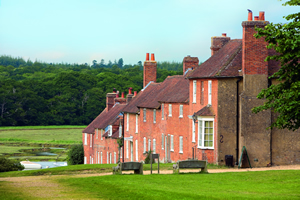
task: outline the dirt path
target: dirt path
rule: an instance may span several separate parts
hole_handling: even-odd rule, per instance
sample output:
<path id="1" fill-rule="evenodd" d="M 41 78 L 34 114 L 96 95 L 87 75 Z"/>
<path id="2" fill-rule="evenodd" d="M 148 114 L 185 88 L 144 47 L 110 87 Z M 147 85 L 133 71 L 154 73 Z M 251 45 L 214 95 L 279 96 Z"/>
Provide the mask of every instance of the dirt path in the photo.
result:
<path id="1" fill-rule="evenodd" d="M 97 174 L 90 174 L 68 175 L 44 176 L 36 176 L 18 177 L 14 177 L 0 178 L 0 185 L 2 181 L 6 181 L 10 188 L 14 188 L 14 192 L 20 193 L 27 199 L 51 199 L 55 198 L 64 199 L 82 199 L 86 197 L 81 194 L 77 193 L 74 189 L 64 186 L 63 186 L 56 182 L 57 178 L 84 177 L 99 176 L 111 175 L 113 173 L 99 173 Z M 250 171 L 257 171 L 280 170 L 300 170 L 300 165 L 289 165 L 287 166 L 277 166 L 260 168 L 244 169 L 230 168 L 232 169 L 209 169 L 208 172 L 211 173 L 241 172 Z M 164 170 L 159 172 L 161 174 L 170 174 L 174 172 L 171 170 Z M 196 172 L 200 170 L 181 170 L 181 172 Z M 144 175 L 149 175 L 151 171 L 144 171 Z M 153 171 L 154 175 L 158 171 Z M 131 172 L 124 172 L 127 173 L 133 173 Z"/>

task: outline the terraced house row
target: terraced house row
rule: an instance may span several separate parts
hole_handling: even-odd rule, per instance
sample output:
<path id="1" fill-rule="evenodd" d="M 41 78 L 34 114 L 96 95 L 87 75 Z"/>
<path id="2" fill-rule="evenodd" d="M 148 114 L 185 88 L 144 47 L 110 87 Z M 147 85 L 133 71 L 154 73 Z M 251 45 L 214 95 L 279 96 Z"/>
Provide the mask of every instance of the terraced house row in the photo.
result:
<path id="1" fill-rule="evenodd" d="M 123 161 L 144 161 L 147 151 L 151 150 L 159 154 L 161 162 L 174 162 L 180 160 L 193 159 L 206 160 L 210 163 L 225 164 L 225 155 L 233 155 L 234 164 L 238 164 L 243 145 L 247 148 L 248 156 L 253 167 L 288 164 L 300 164 L 300 132 L 290 132 L 286 130 L 266 129 L 277 116 L 269 110 L 256 114 L 252 113 L 251 108 L 263 104 L 264 99 L 256 99 L 257 95 L 263 88 L 267 88 L 270 84 L 276 84 L 276 80 L 267 79 L 280 68 L 279 63 L 272 61 L 264 62 L 265 58 L 275 52 L 266 48 L 267 43 L 262 38 L 254 39 L 255 27 L 263 27 L 270 22 L 264 20 L 264 12 L 260 12 L 258 17 L 252 18 L 252 13 L 248 13 L 248 20 L 242 22 L 243 39 L 232 39 L 225 34 L 211 38 L 211 57 L 199 66 L 199 58 L 187 56 L 183 60 L 183 75 L 170 76 L 160 83 L 156 83 L 156 62 L 153 54 L 146 54 L 146 59 L 144 63 L 144 89 L 138 93 L 129 91 L 125 99 L 124 93 L 120 96 L 115 91 L 107 94 L 106 108 L 83 131 L 83 140 L 86 164 L 105 163 L 117 163 L 119 159 Z M 118 143 L 122 143 L 124 137 L 124 146 L 120 149 Z"/>

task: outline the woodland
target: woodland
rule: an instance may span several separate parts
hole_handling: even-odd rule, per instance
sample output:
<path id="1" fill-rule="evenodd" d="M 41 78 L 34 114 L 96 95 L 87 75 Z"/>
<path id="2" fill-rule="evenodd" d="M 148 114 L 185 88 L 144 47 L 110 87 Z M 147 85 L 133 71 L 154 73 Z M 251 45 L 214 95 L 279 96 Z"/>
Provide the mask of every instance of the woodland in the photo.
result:
<path id="1" fill-rule="evenodd" d="M 141 61 L 133 65 L 125 65 L 122 58 L 115 62 L 108 61 L 107 63 L 102 59 L 99 63 L 95 60 L 92 61 L 92 65 L 84 64 L 54 63 L 47 63 L 37 61 L 33 62 L 29 60 L 26 61 L 22 58 L 15 58 L 10 56 L 2 55 L 0 58 L 0 126 L 50 125 L 87 125 L 105 108 L 106 100 L 106 94 L 113 91 L 114 88 L 120 92 L 128 93 L 128 88 L 132 87 L 134 91 L 140 91 L 143 86 L 143 66 Z M 157 62 L 157 82 L 161 82 L 168 76 L 182 74 L 182 63 L 176 62 Z"/>

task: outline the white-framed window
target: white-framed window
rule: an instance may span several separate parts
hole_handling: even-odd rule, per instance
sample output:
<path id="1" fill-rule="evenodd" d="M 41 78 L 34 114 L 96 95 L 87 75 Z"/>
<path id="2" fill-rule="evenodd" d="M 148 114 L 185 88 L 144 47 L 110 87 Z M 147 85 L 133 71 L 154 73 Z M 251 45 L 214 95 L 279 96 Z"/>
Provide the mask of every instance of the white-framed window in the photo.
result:
<path id="1" fill-rule="evenodd" d="M 92 144 L 93 134 L 90 134 L 90 147 L 92 147 Z"/>
<path id="2" fill-rule="evenodd" d="M 153 139 L 153 152 L 155 155 L 156 151 L 156 139 Z"/>
<path id="3" fill-rule="evenodd" d="M 144 151 L 143 151 L 145 154 L 146 150 L 146 137 L 143 138 L 144 146 Z"/>
<path id="4" fill-rule="evenodd" d="M 126 158 L 129 158 L 128 145 L 128 140 L 126 140 Z"/>
<path id="5" fill-rule="evenodd" d="M 183 153 L 183 136 L 179 136 L 179 153 Z"/>
<path id="6" fill-rule="evenodd" d="M 153 123 L 156 123 L 156 109 L 154 109 L 153 112 Z"/>
<path id="7" fill-rule="evenodd" d="M 122 158 L 123 150 L 122 146 L 121 148 L 120 146 L 120 158 Z"/>
<path id="8" fill-rule="evenodd" d="M 110 152 L 109 154 L 109 159 L 110 163 L 109 161 L 110 165 L 112 162 L 112 157 Z"/>
<path id="9" fill-rule="evenodd" d="M 151 139 L 148 139 L 148 151 L 152 150 L 151 149 Z"/>
<path id="10" fill-rule="evenodd" d="M 171 118 L 172 114 L 172 104 L 169 104 L 169 115 Z"/>
<path id="11" fill-rule="evenodd" d="M 96 139 L 98 139 L 98 127 L 96 130 Z"/>
<path id="12" fill-rule="evenodd" d="M 180 105 L 179 108 L 179 118 L 183 118 L 183 105 Z"/>
<path id="13" fill-rule="evenodd" d="M 174 137 L 175 136 L 171 135 L 171 149 L 169 150 L 174 151 Z"/>
<path id="14" fill-rule="evenodd" d="M 211 105 L 212 95 L 212 82 L 210 79 L 208 82 L 208 104 Z"/>
<path id="15" fill-rule="evenodd" d="M 136 140 L 136 161 L 138 161 L 138 140 Z"/>
<path id="16" fill-rule="evenodd" d="M 103 155 L 101 151 L 100 158 L 100 164 L 103 164 Z"/>
<path id="17" fill-rule="evenodd" d="M 90 164 L 94 164 L 93 160 L 93 156 L 92 158 L 92 163 Z"/>
<path id="18" fill-rule="evenodd" d="M 136 114 L 136 133 L 138 133 L 138 114 Z"/>
<path id="19" fill-rule="evenodd" d="M 162 116 L 162 120 L 164 120 L 164 104 L 161 104 L 161 110 Z"/>
<path id="20" fill-rule="evenodd" d="M 90 155 L 89 165 L 90 164 L 92 164 L 92 159 Z"/>
<path id="21" fill-rule="evenodd" d="M 195 139 L 195 123 L 193 119 L 192 122 L 192 142 L 195 143 L 196 142 Z"/>
<path id="22" fill-rule="evenodd" d="M 114 164 L 116 164 L 116 152 L 114 152 Z"/>
<path id="23" fill-rule="evenodd" d="M 143 121 L 146 122 L 146 108 L 144 108 L 143 111 Z"/>
<path id="24" fill-rule="evenodd" d="M 101 140 L 103 140 L 103 129 L 101 129 Z"/>
<path id="25" fill-rule="evenodd" d="M 129 131 L 129 114 L 128 112 L 126 116 L 127 116 L 126 122 L 127 120 L 126 127 L 126 131 Z"/>
<path id="26" fill-rule="evenodd" d="M 85 155 L 84 158 L 84 164 L 87 164 L 87 159 Z"/>
<path id="27" fill-rule="evenodd" d="M 214 147 L 214 119 L 212 118 L 204 118 L 198 121 L 198 148 L 213 149 Z"/>
<path id="28" fill-rule="evenodd" d="M 196 103 L 196 98 L 197 84 L 196 86 L 197 82 L 196 80 L 193 80 L 193 103 Z"/>
<path id="29" fill-rule="evenodd" d="M 112 125 L 109 125 L 109 129 L 108 136 L 112 136 Z"/>
<path id="30" fill-rule="evenodd" d="M 107 152 L 107 164 L 109 164 L 109 152 Z"/>
<path id="31" fill-rule="evenodd" d="M 100 152 L 96 151 L 96 165 L 98 163 L 99 165 L 99 153 Z"/>
<path id="32" fill-rule="evenodd" d="M 120 123 L 119 130 L 119 136 L 121 139 L 122 135 L 122 125 Z"/>
<path id="33" fill-rule="evenodd" d="M 87 145 L 87 133 L 85 133 L 84 138 L 84 145 Z"/>
<path id="34" fill-rule="evenodd" d="M 161 139 L 162 143 L 162 150 L 164 150 L 164 134 L 162 132 L 162 141 Z"/>

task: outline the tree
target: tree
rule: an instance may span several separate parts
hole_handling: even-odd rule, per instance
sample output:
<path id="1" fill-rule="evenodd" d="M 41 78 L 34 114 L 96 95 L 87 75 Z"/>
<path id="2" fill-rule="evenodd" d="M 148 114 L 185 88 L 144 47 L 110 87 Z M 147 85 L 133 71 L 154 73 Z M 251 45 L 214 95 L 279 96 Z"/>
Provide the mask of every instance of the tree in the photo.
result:
<path id="1" fill-rule="evenodd" d="M 120 69 L 121 68 L 123 67 L 123 59 L 121 57 L 118 61 L 118 65 Z"/>
<path id="2" fill-rule="evenodd" d="M 0 157 L 0 172 L 16 171 L 23 170 L 24 168 L 24 166 L 20 164 L 20 162 L 13 160 L 8 159 L 4 157 Z"/>
<path id="3" fill-rule="evenodd" d="M 269 49 L 274 49 L 277 53 L 276 55 L 268 56 L 265 61 L 275 60 L 281 62 L 281 67 L 279 71 L 275 73 L 269 78 L 276 78 L 280 84 L 272 85 L 268 88 L 261 91 L 258 96 L 259 99 L 266 98 L 266 102 L 262 105 L 254 108 L 253 112 L 257 113 L 264 110 L 269 109 L 278 114 L 276 120 L 271 124 L 270 128 L 276 127 L 280 129 L 286 129 L 294 131 L 300 127 L 300 61 L 300 12 L 283 17 L 289 22 L 282 24 L 281 23 L 275 24 L 271 23 L 263 28 L 265 29 L 257 28 L 258 33 L 254 35 L 256 38 L 265 37 L 265 41 L 269 43 L 267 47 Z M 283 6 L 289 5 L 290 6 L 300 6 L 300 0 L 290 0 L 283 4 Z"/>
<path id="4" fill-rule="evenodd" d="M 84 164 L 84 152 L 83 145 L 81 144 L 77 144 L 79 145 L 73 145 L 69 151 L 68 154 L 68 159 L 67 157 L 68 161 L 68 165 L 71 165 Z"/>

